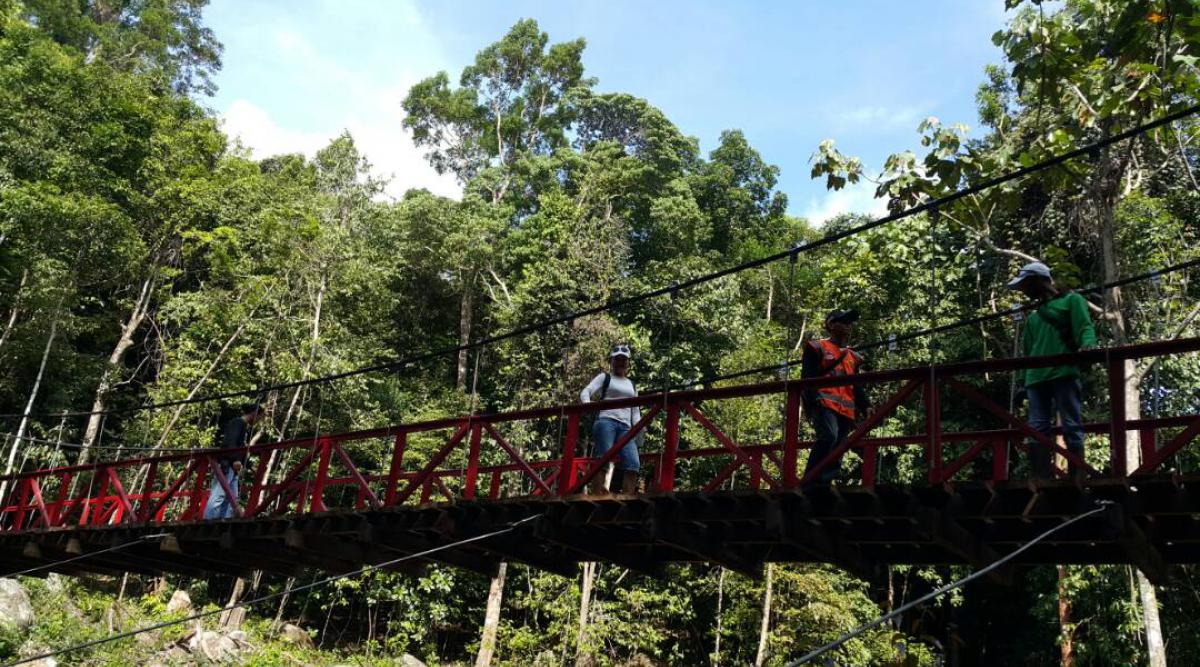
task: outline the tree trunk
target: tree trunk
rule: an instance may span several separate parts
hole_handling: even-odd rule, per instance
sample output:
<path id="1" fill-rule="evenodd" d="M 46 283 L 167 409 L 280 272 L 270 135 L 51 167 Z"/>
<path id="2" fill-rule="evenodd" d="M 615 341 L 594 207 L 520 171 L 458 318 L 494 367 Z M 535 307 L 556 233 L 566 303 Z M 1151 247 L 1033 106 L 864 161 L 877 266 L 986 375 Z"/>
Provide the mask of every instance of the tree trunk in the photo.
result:
<path id="1" fill-rule="evenodd" d="M 8 454 L 4 475 L 7 476 L 12 474 L 15 459 L 25 433 L 28 427 L 33 409 L 41 386 L 48 361 L 56 336 L 63 299 L 61 297 L 53 312 L 50 331 L 44 348 L 35 382 L 32 388 L 21 420 Z M 5 499 L 8 486 L 8 481 L 0 482 L 0 500 Z"/>
<path id="2" fill-rule="evenodd" d="M 26 283 L 28 275 L 28 269 L 24 269 L 22 273 L 14 298 L 12 307 L 4 329 L 0 336 L 0 348 L 6 343 L 12 332 L 19 314 L 20 299 L 22 291 Z"/>
<path id="3" fill-rule="evenodd" d="M 506 576 L 507 562 L 501 562 L 497 574 L 491 581 L 482 632 L 480 646 L 475 663 L 475 667 L 490 667 L 495 650 Z"/>
<path id="4" fill-rule="evenodd" d="M 1062 667 L 1073 667 L 1075 660 L 1075 656 L 1073 644 L 1072 606 L 1066 586 L 1067 573 L 1065 566 L 1059 565 L 1057 568 L 1058 616 L 1061 634 L 1060 657 L 1060 663 Z"/>
<path id="5" fill-rule="evenodd" d="M 109 357 L 96 390 L 77 461 L 78 465 L 87 464 L 89 457 L 89 448 L 94 444 L 99 432 L 108 393 L 111 389 L 114 377 L 124 359 L 125 355 L 134 343 L 134 335 L 146 318 L 154 288 L 153 277 L 148 277 L 144 282 L 128 319 L 122 324 L 120 336 Z"/>
<path id="6" fill-rule="evenodd" d="M 1121 178 L 1128 163 L 1128 159 L 1116 158 L 1104 165 L 1097 184 L 1093 191 L 1094 203 L 1101 225 L 1100 235 L 1104 283 L 1110 283 L 1119 278 L 1119 269 L 1117 260 L 1115 211 Z M 1150 667 L 1166 667 L 1166 659 L 1155 588 L 1141 571 L 1137 569 L 1136 576 L 1143 616 Z M 1128 323 L 1124 315 L 1122 290 L 1115 286 L 1104 293 L 1104 311 L 1112 326 L 1113 342 L 1118 346 L 1129 342 Z M 1127 420 L 1140 419 L 1140 381 L 1134 361 L 1125 361 L 1123 367 L 1125 386 L 1125 416 Z M 1140 465 L 1141 453 L 1139 433 L 1127 432 L 1126 461 L 1127 470 L 1131 472 Z"/>
<path id="7" fill-rule="evenodd" d="M 766 566 L 766 583 L 763 602 L 759 641 L 754 666 L 759 667 L 763 666 L 767 657 L 767 651 L 770 625 L 773 579 L 773 564 L 769 562 Z"/>
<path id="8" fill-rule="evenodd" d="M 229 630 L 235 630 L 240 629 L 246 613 L 244 607 L 238 607 L 233 609 L 228 609 L 222 612 L 219 617 L 219 624 L 222 629 Z M 228 601 L 225 606 L 228 607 L 238 603 L 245 589 L 245 579 L 239 576 L 235 582 Z"/>
<path id="9" fill-rule="evenodd" d="M 579 626 L 576 641 L 576 665 L 579 666 L 588 664 L 588 656 L 584 644 L 586 636 L 586 631 L 590 618 L 590 606 L 593 589 L 596 562 L 584 562 L 582 568 L 581 599 L 579 617 Z"/>
<path id="10" fill-rule="evenodd" d="M 202 376 L 194 385 L 189 392 L 185 400 L 193 399 L 210 376 L 218 367 L 224 356 L 246 326 L 247 322 L 243 322 L 230 336 L 219 351 Z M 165 444 L 167 437 L 180 417 L 187 404 L 181 404 L 176 406 L 155 447 L 160 448 Z M 253 317 L 253 310 L 247 318 L 247 321 Z"/>
<path id="11" fill-rule="evenodd" d="M 713 667 L 720 667 L 721 661 L 721 643 L 723 628 L 723 599 L 724 587 L 727 571 L 724 567 L 719 567 L 718 590 L 718 595 L 716 615 L 716 626 L 713 657 L 712 662 Z"/>
<path id="12" fill-rule="evenodd" d="M 474 281 L 472 273 L 472 278 L 463 282 L 463 292 L 460 303 L 459 340 L 460 347 L 470 344 L 473 312 L 473 285 Z M 456 381 L 457 387 L 460 392 L 466 391 L 468 370 L 469 354 L 467 349 L 463 349 L 458 352 Z"/>
<path id="13" fill-rule="evenodd" d="M 328 287 L 328 281 L 323 270 L 319 288 L 314 305 L 310 344 L 310 351 L 301 372 L 301 380 L 307 380 L 314 365 L 321 329 L 324 297 Z M 280 440 L 284 439 L 284 435 L 291 419 L 295 413 L 299 398 L 304 388 L 303 386 L 296 387 L 280 427 Z M 262 479 L 270 482 L 272 470 L 277 460 L 278 450 L 272 450 L 268 455 Z"/>

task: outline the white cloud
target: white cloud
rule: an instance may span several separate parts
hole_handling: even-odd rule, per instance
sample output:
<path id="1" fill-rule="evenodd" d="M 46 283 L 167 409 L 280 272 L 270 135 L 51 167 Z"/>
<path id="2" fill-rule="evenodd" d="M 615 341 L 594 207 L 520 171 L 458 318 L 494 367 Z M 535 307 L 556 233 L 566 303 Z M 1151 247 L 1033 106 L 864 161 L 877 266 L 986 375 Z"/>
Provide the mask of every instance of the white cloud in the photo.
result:
<path id="1" fill-rule="evenodd" d="M 417 30 L 414 39 L 398 42 L 419 51 L 387 52 L 369 58 L 361 54 L 353 66 L 344 60 L 349 56 L 334 45 L 312 41 L 301 31 L 287 26 L 276 29 L 271 37 L 254 44 L 251 54 L 261 66 L 271 67 L 277 81 L 287 81 L 286 98 L 280 99 L 278 87 L 273 93 L 244 86 L 226 106 L 222 118 L 225 131 L 240 140 L 256 159 L 284 153 L 301 153 L 310 157 L 346 129 L 372 166 L 372 175 L 387 180 L 386 196 L 399 197 L 411 188 L 425 188 L 438 195 L 461 197 L 461 187 L 452 175 L 439 175 L 424 158 L 424 151 L 414 144 L 410 133 L 403 127 L 404 113 L 401 104 L 410 86 L 439 67 L 436 43 L 429 30 L 423 28 L 419 13 L 406 9 L 389 16 L 385 22 L 398 29 Z"/>
<path id="2" fill-rule="evenodd" d="M 902 107 L 891 107 L 879 105 L 867 105 L 850 108 L 849 112 L 843 109 L 833 113 L 833 120 L 843 128 L 853 128 L 872 127 L 878 129 L 902 129 L 915 130 L 922 118 L 922 110 L 916 106 Z"/>
<path id="3" fill-rule="evenodd" d="M 805 208 L 803 216 L 813 224 L 821 225 L 830 219 L 846 213 L 861 213 L 880 216 L 887 212 L 886 200 L 874 198 L 874 184 L 861 180 L 858 184 L 848 185 L 841 190 L 826 192 L 823 197 L 810 199 Z"/>
<path id="4" fill-rule="evenodd" d="M 421 150 L 412 142 L 411 135 L 402 127 L 403 113 L 398 105 L 402 92 L 391 97 L 392 113 L 373 114 L 365 118 L 347 117 L 342 128 L 326 133 L 302 132 L 281 126 L 267 112 L 248 100 L 240 99 L 234 101 L 222 117 L 224 130 L 231 136 L 238 138 L 256 159 L 287 153 L 301 153 L 310 158 L 345 129 L 349 130 L 360 150 L 372 165 L 371 175 L 388 180 L 386 195 L 398 198 L 411 188 L 425 188 L 436 194 L 456 198 L 461 197 L 461 188 L 453 176 L 438 174 L 426 161 Z"/>

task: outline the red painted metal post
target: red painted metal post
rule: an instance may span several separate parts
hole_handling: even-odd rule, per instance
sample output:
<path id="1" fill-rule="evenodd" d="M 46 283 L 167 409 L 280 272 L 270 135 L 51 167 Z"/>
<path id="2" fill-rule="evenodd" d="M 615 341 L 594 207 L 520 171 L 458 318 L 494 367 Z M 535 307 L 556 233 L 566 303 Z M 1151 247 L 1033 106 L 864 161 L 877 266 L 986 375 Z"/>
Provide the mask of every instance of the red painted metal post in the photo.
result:
<path id="1" fill-rule="evenodd" d="M 1152 427 L 1147 427 L 1139 430 L 1139 442 L 1141 453 L 1140 461 L 1144 462 L 1151 461 L 1156 458 L 1157 454 L 1156 429 Z"/>
<path id="2" fill-rule="evenodd" d="M 1116 477 L 1125 477 L 1127 473 L 1127 437 L 1125 403 L 1126 399 L 1126 389 L 1124 373 L 1124 362 L 1120 359 L 1109 360 L 1108 377 L 1110 394 L 1111 424 L 1110 436 L 1112 455 L 1112 469 Z"/>
<path id="3" fill-rule="evenodd" d="M 108 468 L 97 468 L 94 473 L 101 476 L 102 480 L 99 493 L 92 499 L 93 503 L 92 511 L 88 518 L 87 523 L 94 525 L 99 525 L 103 523 L 104 517 L 104 506 L 109 496 L 110 482 L 110 478 L 108 474 Z"/>
<path id="4" fill-rule="evenodd" d="M 472 426 L 469 447 L 468 462 L 467 464 L 463 496 L 468 499 L 475 499 L 476 493 L 479 470 L 479 463 L 482 434 L 482 423 L 477 423 Z"/>
<path id="5" fill-rule="evenodd" d="M 993 458 L 992 481 L 1006 481 L 1008 478 L 1010 442 L 1007 438 L 998 438 L 993 441 Z"/>
<path id="6" fill-rule="evenodd" d="M 14 503 L 16 510 L 13 525 L 14 530 L 19 531 L 24 528 L 24 521 L 28 511 L 25 507 L 29 505 L 31 492 L 30 479 L 27 478 L 18 482 L 17 487 L 13 495 Z"/>
<path id="7" fill-rule="evenodd" d="M 153 491 L 157 480 L 158 462 L 153 460 L 148 467 L 147 474 L 140 500 L 138 504 L 138 514 L 137 519 L 141 522 L 145 522 L 150 520 L 150 508 L 153 502 Z"/>
<path id="8" fill-rule="evenodd" d="M 562 446 L 562 452 L 557 490 L 560 497 L 567 494 L 570 489 L 575 485 L 576 477 L 578 471 L 575 456 L 579 433 L 581 417 L 580 412 L 573 412 L 567 416 L 567 425 Z"/>
<path id="9" fill-rule="evenodd" d="M 784 445 L 782 463 L 782 473 L 784 488 L 795 488 L 798 484 L 798 455 L 801 401 L 801 391 L 800 387 L 788 386 L 785 406 L 784 429 Z"/>
<path id="10" fill-rule="evenodd" d="M 489 500 L 496 500 L 500 497 L 501 485 L 501 471 L 493 471 L 491 475 L 491 479 L 488 496 Z"/>
<path id="11" fill-rule="evenodd" d="M 196 466 L 196 482 L 191 492 L 191 496 L 188 508 L 181 520 L 195 520 L 201 518 L 207 502 L 207 496 L 204 492 L 207 488 L 206 483 L 208 475 L 208 466 L 201 463 Z M 205 461 L 209 458 L 205 455 L 199 455 L 200 459 Z"/>
<path id="12" fill-rule="evenodd" d="M 928 480 L 930 484 L 940 483 L 942 474 L 942 446 L 940 416 L 940 394 L 938 384 L 931 371 L 931 377 L 924 385 L 924 402 L 926 413 L 926 432 L 928 440 L 927 448 Z"/>
<path id="13" fill-rule="evenodd" d="M 328 511 L 323 499 L 326 484 L 328 477 L 328 470 L 332 452 L 331 442 L 323 438 L 320 442 L 320 456 L 317 474 L 312 487 L 311 496 L 310 511 L 314 513 Z"/>
<path id="14" fill-rule="evenodd" d="M 670 492 L 674 490 L 679 437 L 680 406 L 677 401 L 671 401 L 668 406 L 667 413 L 665 439 L 658 469 L 658 490 L 664 492 Z"/>
<path id="15" fill-rule="evenodd" d="M 399 481 L 403 468 L 403 459 L 407 442 L 407 431 L 402 431 L 396 435 L 387 481 L 385 497 L 385 504 L 388 506 L 394 505 L 397 498 L 397 492 Z"/>

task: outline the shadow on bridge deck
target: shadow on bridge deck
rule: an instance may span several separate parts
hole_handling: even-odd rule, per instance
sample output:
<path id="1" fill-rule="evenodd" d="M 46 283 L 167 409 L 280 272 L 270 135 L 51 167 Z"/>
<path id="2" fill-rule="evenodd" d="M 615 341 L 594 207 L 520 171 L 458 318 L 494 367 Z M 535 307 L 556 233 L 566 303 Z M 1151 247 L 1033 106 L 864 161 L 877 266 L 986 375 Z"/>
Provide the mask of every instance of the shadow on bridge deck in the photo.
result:
<path id="1" fill-rule="evenodd" d="M 46 564 L 141 539 L 126 548 L 47 568 L 67 574 L 161 573 L 246 575 L 257 569 L 291 576 L 306 570 L 344 572 L 484 534 L 533 515 L 539 517 L 506 534 L 451 548 L 396 567 L 412 572 L 431 561 L 490 575 L 501 560 L 517 562 L 572 577 L 579 561 L 605 561 L 650 576 L 662 576 L 669 562 L 709 562 L 757 577 L 766 561 L 829 563 L 868 578 L 883 564 L 964 564 L 978 568 L 1016 549 L 1042 532 L 1105 501 L 1113 501 L 1108 511 L 1058 532 L 1014 559 L 1016 564 L 1125 563 L 1136 565 L 1157 582 L 1167 578 L 1169 564 L 1200 562 L 1200 476 L 1155 476 L 1134 481 L 1092 480 L 1080 486 L 1065 482 L 956 483 L 933 487 L 887 486 L 842 486 L 808 491 L 678 493 L 592 498 L 486 500 L 284 517 L 183 523 L 79 527 L 0 535 L 0 565 L 5 572 Z"/>

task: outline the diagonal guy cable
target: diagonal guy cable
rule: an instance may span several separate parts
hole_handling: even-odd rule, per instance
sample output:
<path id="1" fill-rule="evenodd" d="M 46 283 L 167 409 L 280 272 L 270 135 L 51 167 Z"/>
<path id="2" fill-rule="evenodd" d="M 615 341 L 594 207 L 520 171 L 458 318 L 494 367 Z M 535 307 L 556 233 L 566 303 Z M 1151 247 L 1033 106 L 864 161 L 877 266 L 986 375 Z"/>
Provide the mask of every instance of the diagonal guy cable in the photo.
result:
<path id="1" fill-rule="evenodd" d="M 1075 523 L 1107 510 L 1109 506 L 1114 505 L 1112 501 L 1103 500 L 1097 502 L 1100 506 L 1057 525 L 1037 536 L 1017 549 L 989 565 L 963 578 L 937 589 L 874 620 L 860 626 L 831 642 L 812 651 L 795 661 L 789 663 L 784 667 L 797 667 L 812 660 L 875 627 L 927 601 L 964 585 L 994 570 L 1047 537 Z"/>
<path id="2" fill-rule="evenodd" d="M 19 576 L 23 576 L 69 563 L 83 560 L 107 553 L 114 552 L 145 541 L 166 537 L 170 533 L 156 533 L 158 534 L 145 535 L 137 538 L 114 546 L 80 555 L 43 564 L 23 570 L 0 575 L 0 578 L 11 578 Z"/>
<path id="3" fill-rule="evenodd" d="M 46 652 L 7 663 L 0 667 L 11 667 L 82 650 L 168 627 L 186 623 L 239 608 L 249 606 L 298 592 L 324 586 L 339 580 L 354 577 L 375 570 L 391 566 L 409 560 L 422 558 L 431 554 L 466 544 L 480 541 L 511 532 L 521 525 L 541 517 L 537 514 L 511 523 L 505 528 L 375 564 L 365 566 L 357 570 L 328 577 L 303 586 L 262 596 L 251 600 L 242 601 L 225 607 L 196 613 L 184 618 L 168 621 L 113 635 L 67 647 Z"/>

